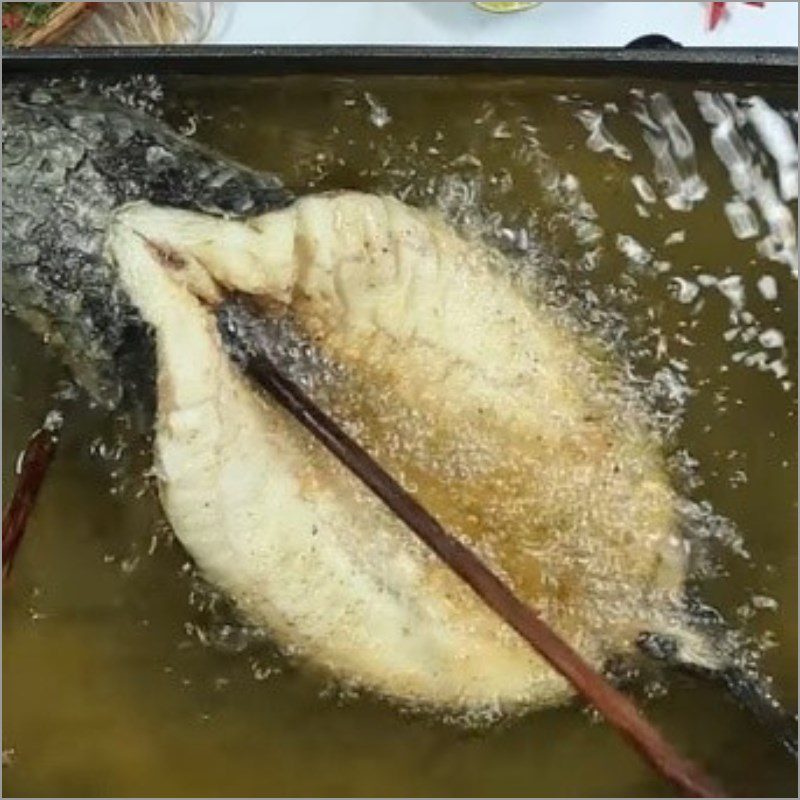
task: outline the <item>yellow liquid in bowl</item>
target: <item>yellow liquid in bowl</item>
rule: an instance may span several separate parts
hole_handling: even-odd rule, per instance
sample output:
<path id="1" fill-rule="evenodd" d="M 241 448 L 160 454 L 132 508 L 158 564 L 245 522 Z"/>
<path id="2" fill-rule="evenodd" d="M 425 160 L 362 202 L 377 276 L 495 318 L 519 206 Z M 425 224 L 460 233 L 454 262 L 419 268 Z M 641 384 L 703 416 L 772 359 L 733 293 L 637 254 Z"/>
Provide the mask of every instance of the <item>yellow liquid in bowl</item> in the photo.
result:
<path id="1" fill-rule="evenodd" d="M 537 2 L 475 2 L 474 5 L 483 10 L 495 13 L 507 13 L 521 11 L 531 9 L 541 4 Z"/>

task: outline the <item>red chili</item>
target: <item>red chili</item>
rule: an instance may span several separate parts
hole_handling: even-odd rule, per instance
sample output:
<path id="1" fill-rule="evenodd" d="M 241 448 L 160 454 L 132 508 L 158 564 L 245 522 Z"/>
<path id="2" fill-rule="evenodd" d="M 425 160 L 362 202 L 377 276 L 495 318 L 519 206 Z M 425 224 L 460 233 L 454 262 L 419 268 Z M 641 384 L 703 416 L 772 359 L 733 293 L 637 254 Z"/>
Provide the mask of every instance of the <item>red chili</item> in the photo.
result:
<path id="1" fill-rule="evenodd" d="M 714 30 L 719 22 L 725 14 L 725 2 L 712 2 L 710 8 L 708 25 L 710 30 Z"/>
<path id="2" fill-rule="evenodd" d="M 12 30 L 20 27 L 22 21 L 20 15 L 12 12 L 4 12 L 2 15 L 2 28 Z"/>
<path id="3" fill-rule="evenodd" d="M 726 2 L 713 2 L 710 4 L 708 25 L 710 30 L 714 30 L 717 25 L 726 13 Z M 765 2 L 746 2 L 745 5 L 762 8 L 765 6 Z"/>

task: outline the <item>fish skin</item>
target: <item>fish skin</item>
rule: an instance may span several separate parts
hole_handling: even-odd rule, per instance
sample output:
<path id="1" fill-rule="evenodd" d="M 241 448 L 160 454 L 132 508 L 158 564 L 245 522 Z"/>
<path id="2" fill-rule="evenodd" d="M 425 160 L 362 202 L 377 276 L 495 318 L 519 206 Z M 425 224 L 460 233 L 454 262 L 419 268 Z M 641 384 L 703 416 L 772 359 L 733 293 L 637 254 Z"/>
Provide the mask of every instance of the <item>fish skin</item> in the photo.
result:
<path id="1" fill-rule="evenodd" d="M 275 177 L 254 172 L 210 152 L 179 135 L 154 118 L 66 82 L 49 84 L 12 79 L 3 85 L 3 180 L 2 235 L 4 303 L 57 346 L 84 387 L 107 406 L 115 406 L 123 396 L 138 403 L 152 381 L 152 346 L 139 317 L 101 251 L 112 211 L 121 204 L 144 199 L 177 207 L 235 216 L 253 214 L 291 202 L 291 196 Z"/>
<path id="2" fill-rule="evenodd" d="M 360 426 L 359 439 L 392 473 L 412 479 L 422 503 L 474 548 L 599 669 L 611 654 L 632 651 L 639 630 L 677 628 L 684 572 L 673 497 L 660 453 L 633 408 L 619 405 L 574 336 L 562 330 L 502 275 L 503 257 L 483 245 L 467 241 L 437 217 L 386 197 L 347 192 L 303 197 L 291 206 L 240 223 L 139 202 L 116 212 L 107 245 L 128 293 L 156 334 L 159 386 L 155 445 L 162 502 L 176 534 L 211 582 L 226 590 L 247 617 L 268 629 L 280 644 L 346 681 L 406 702 L 463 711 L 530 708 L 555 704 L 570 696 L 565 682 L 486 607 L 306 431 L 248 384 L 232 363 L 217 327 L 216 309 L 229 291 L 243 292 L 275 313 L 287 314 L 315 347 L 344 371 L 328 397 L 340 422 Z M 407 439 L 398 449 L 390 444 L 399 431 Z"/>

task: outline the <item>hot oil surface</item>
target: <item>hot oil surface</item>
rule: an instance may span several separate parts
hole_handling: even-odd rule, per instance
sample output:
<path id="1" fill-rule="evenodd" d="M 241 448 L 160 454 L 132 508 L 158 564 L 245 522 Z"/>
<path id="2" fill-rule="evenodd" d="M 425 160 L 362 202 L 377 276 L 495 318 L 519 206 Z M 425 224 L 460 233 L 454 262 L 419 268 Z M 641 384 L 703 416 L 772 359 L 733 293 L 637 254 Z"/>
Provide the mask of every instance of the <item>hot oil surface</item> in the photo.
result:
<path id="1" fill-rule="evenodd" d="M 736 240 L 723 210 L 735 193 L 690 86 L 603 81 L 451 79 L 219 79 L 165 83 L 165 113 L 173 123 L 197 129 L 197 138 L 253 167 L 276 172 L 297 192 L 347 188 L 392 192 L 417 205 L 437 205 L 472 232 L 482 232 L 519 256 L 519 280 L 543 276 L 549 304 L 572 307 L 564 325 L 601 332 L 608 348 L 620 350 L 660 425 L 686 507 L 693 550 L 693 586 L 764 651 L 764 667 L 787 705 L 796 705 L 795 383 L 796 289 L 790 267 L 756 251 L 767 225 L 753 238 Z M 276 655 L 263 639 L 240 627 L 222 601 L 195 583 L 180 546 L 172 542 L 143 474 L 149 463 L 146 440 L 130 425 L 78 399 L 61 401 L 68 415 L 65 437 L 4 599 L 5 783 L 9 795 L 602 795 L 669 794 L 608 729 L 574 708 L 544 711 L 478 731 L 400 710 L 373 698 L 344 698 L 316 676 Z M 646 710 L 685 751 L 710 766 L 734 794 L 785 795 L 796 792 L 794 764 L 716 686 L 674 676 L 662 697 L 663 675 L 638 690 L 653 696 Z M 66 377 L 55 358 L 17 324 L 5 318 L 4 489 L 10 488 L 14 459 Z M 776 183 L 772 163 L 745 122 L 737 121 L 766 177 Z M 746 90 L 791 113 L 791 93 L 754 85 Z M 645 132 L 666 138 L 678 176 L 647 147 Z M 695 155 L 681 149 L 670 107 L 688 132 Z"/>

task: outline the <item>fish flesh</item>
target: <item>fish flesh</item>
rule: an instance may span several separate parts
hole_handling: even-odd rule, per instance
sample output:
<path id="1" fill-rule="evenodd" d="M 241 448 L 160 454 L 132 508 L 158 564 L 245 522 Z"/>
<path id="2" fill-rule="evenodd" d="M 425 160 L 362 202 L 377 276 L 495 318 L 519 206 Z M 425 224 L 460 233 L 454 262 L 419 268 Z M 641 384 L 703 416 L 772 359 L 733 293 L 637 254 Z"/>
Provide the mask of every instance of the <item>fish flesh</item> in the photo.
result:
<path id="1" fill-rule="evenodd" d="M 630 651 L 640 631 L 672 633 L 695 661 L 711 658 L 690 632 L 681 610 L 685 568 L 675 500 L 657 440 L 635 400 L 615 386 L 611 367 L 528 288 L 513 281 L 506 256 L 452 228 L 433 212 L 413 208 L 389 197 L 349 192 L 292 198 L 277 180 L 232 164 L 179 137 L 155 119 L 101 100 L 64 94 L 62 87 L 4 87 L 4 287 L 11 306 L 62 350 L 85 386 L 110 406 L 148 381 L 156 389 L 155 458 L 162 504 L 176 534 L 209 581 L 226 591 L 246 617 L 267 629 L 283 648 L 347 682 L 408 703 L 462 710 L 542 707 L 568 698 L 569 686 L 294 420 L 251 385 L 235 363 L 237 304 L 245 297 L 258 346 L 278 347 L 291 376 L 454 534 L 470 545 L 597 668 L 611 655 Z"/>
<path id="2" fill-rule="evenodd" d="M 238 222 L 140 203 L 119 210 L 111 223 L 107 246 L 125 289 L 156 336 L 158 399 L 155 448 L 162 503 L 176 534 L 211 582 L 225 589 L 248 618 L 270 630 L 276 640 L 359 686 L 414 702 L 458 708 L 528 706 L 555 702 L 566 694 L 565 682 L 479 600 L 310 435 L 241 376 L 224 347 L 215 312 L 231 292 L 248 296 L 267 314 L 286 317 L 297 337 L 322 357 L 326 403 L 331 412 L 448 527 L 484 555 L 545 618 L 599 667 L 610 654 L 630 650 L 639 630 L 663 625 L 682 596 L 683 566 L 673 498 L 658 448 L 635 410 L 615 396 L 576 340 L 504 276 L 502 255 L 462 237 L 439 218 L 388 197 L 347 192 L 302 198 L 287 208 Z"/>

